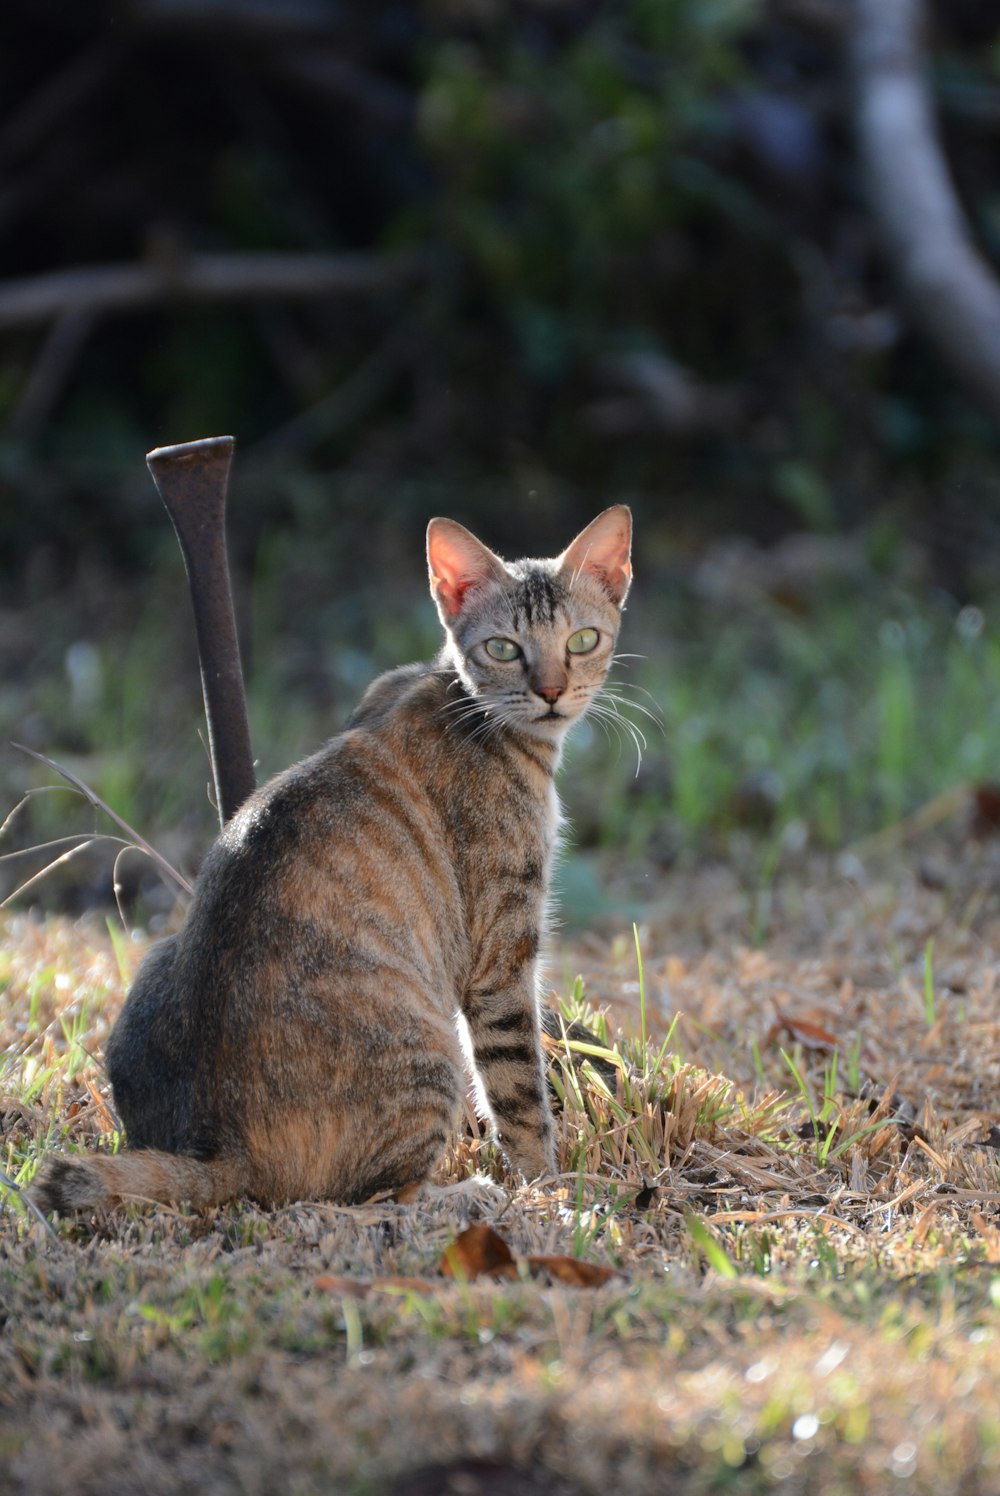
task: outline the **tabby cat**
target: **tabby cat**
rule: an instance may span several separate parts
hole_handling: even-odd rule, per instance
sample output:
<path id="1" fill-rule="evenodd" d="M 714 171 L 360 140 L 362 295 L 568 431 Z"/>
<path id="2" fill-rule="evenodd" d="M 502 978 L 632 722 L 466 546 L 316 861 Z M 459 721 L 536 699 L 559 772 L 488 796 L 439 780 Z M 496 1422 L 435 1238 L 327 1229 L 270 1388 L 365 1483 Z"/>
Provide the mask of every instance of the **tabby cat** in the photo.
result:
<path id="1" fill-rule="evenodd" d="M 459 523 L 432 519 L 426 536 L 431 588 L 447 637 L 437 661 L 394 669 L 373 682 L 341 736 L 259 789 L 226 826 L 205 860 L 183 928 L 148 952 L 106 1048 L 107 1067 L 130 1147 L 119 1155 L 68 1156 L 50 1161 L 33 1195 L 41 1207 L 66 1212 L 134 1197 L 208 1205 L 246 1194 L 266 1207 L 310 1196 L 352 1204 L 384 1190 L 411 1199 L 434 1171 L 459 1113 L 467 1077 L 455 1014 L 467 1022 L 480 1090 L 510 1165 L 529 1180 L 554 1172 L 556 1162 L 539 1035 L 535 967 L 560 814 L 553 781 L 564 733 L 591 703 L 606 678 L 630 581 L 631 515 L 617 505 L 597 517 L 558 558 L 505 563 Z"/>

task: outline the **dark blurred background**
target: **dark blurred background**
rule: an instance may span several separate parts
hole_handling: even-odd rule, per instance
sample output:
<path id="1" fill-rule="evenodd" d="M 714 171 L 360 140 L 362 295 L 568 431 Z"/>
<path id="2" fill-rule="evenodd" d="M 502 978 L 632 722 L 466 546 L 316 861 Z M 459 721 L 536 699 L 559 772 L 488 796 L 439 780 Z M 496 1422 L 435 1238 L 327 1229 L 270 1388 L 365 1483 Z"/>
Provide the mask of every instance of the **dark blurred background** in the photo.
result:
<path id="1" fill-rule="evenodd" d="M 149 447 L 231 431 L 239 441 L 230 501 L 230 547 L 261 775 L 313 748 L 338 726 L 374 672 L 437 647 L 424 575 L 423 530 L 432 513 L 459 518 L 503 554 L 555 553 L 608 502 L 628 501 L 636 518 L 635 590 L 622 648 L 642 654 L 621 677 L 665 727 L 632 713 L 647 739 L 644 757 L 583 730 L 565 784 L 583 853 L 566 874 L 578 916 L 608 900 L 607 858 L 668 872 L 681 855 L 727 855 L 738 838 L 763 876 L 798 847 L 837 847 L 959 791 L 987 822 L 1000 735 L 1000 450 L 995 407 L 932 334 L 874 220 L 857 145 L 858 72 L 851 18 L 865 7 L 832 0 L 459 0 L 366 4 L 335 0 L 4 0 L 0 33 L 0 814 L 55 777 L 5 747 L 12 738 L 64 762 L 189 871 L 212 835 L 196 660 L 177 545 L 143 464 Z M 1000 261 L 1000 3 L 935 0 L 918 39 L 946 168 L 984 266 Z M 72 908 L 109 899 L 114 849 L 91 848 L 22 896 Z M 35 794 L 6 831 L 7 851 L 77 831 L 92 813 L 61 792 Z M 159 906 L 137 857 L 118 870 L 127 894 Z M 38 855 L 0 864 L 0 894 L 43 864 Z"/>

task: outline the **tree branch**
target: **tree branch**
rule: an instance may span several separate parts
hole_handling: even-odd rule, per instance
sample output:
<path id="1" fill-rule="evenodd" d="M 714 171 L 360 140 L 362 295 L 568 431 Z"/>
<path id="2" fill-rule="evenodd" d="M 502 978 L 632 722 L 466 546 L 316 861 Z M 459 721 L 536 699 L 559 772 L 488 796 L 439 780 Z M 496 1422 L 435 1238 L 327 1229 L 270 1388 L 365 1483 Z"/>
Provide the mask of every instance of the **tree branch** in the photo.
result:
<path id="1" fill-rule="evenodd" d="M 851 24 L 846 32 L 856 91 L 856 126 L 872 211 L 890 262 L 924 332 L 976 399 L 1000 422 L 1000 283 L 975 245 L 947 169 L 936 131 L 931 98 L 923 73 L 918 37 L 922 13 L 920 0 L 851 0 Z"/>
<path id="2" fill-rule="evenodd" d="M 161 263 L 152 262 L 71 268 L 20 279 L 0 280 L 0 330 L 24 327 L 71 314 L 94 314 L 137 311 L 171 300 L 224 301 L 271 298 L 301 299 L 378 290 L 419 277 L 426 265 L 426 255 L 417 251 L 378 257 L 354 254 L 335 255 L 294 253 L 196 254 Z"/>

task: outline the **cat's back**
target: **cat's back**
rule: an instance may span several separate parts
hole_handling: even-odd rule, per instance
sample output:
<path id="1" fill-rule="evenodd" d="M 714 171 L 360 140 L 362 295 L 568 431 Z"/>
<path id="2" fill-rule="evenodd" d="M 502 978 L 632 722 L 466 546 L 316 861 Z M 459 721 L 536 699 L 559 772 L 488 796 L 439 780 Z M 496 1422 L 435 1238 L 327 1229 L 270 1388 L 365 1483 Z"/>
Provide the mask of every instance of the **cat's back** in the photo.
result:
<path id="1" fill-rule="evenodd" d="M 434 673 L 429 665 L 409 665 L 383 674 L 369 687 L 343 730 L 314 754 L 279 773 L 256 791 L 225 827 L 204 862 L 201 878 L 210 884 L 219 871 L 237 867 L 267 882 L 285 866 L 294 866 L 313 842 L 329 845 L 351 839 L 359 825 L 368 826 L 379 806 L 385 806 L 388 792 L 394 788 L 404 795 L 420 795 L 407 745 L 407 725 L 398 720 L 409 697 L 419 695 L 424 682 Z"/>
<path id="2" fill-rule="evenodd" d="M 286 965 L 324 977 L 335 968 L 347 981 L 361 965 L 384 972 L 392 968 L 429 983 L 460 983 L 481 926 L 493 919 L 493 891 L 525 882 L 541 884 L 554 843 L 558 811 L 549 763 L 531 748 L 494 729 L 465 696 L 454 671 L 423 664 L 390 672 L 372 684 L 345 730 L 313 756 L 281 773 L 258 790 L 227 825 L 204 861 L 192 907 L 179 940 L 178 979 L 199 986 L 228 972 L 227 991 L 252 982 L 258 990 L 279 989 Z"/>
<path id="3" fill-rule="evenodd" d="M 361 701 L 351 714 L 346 724 L 345 732 L 360 727 L 370 731 L 386 724 L 393 710 L 412 694 L 420 694 L 413 689 L 435 674 L 434 667 L 426 663 L 415 663 L 394 668 L 377 677 L 366 690 Z"/>
<path id="4" fill-rule="evenodd" d="M 446 688 L 429 665 L 396 670 L 374 681 L 344 731 L 309 758 L 280 773 L 255 792 L 224 829 L 203 862 L 192 908 L 181 938 L 184 956 L 198 960 L 207 943 L 216 951 L 231 944 L 244 967 L 259 950 L 326 948 L 333 942 L 343 952 L 361 931 L 380 931 L 379 948 L 397 950 L 416 931 L 418 944 L 431 949 L 435 927 L 445 939 L 459 903 L 449 830 L 448 797 L 442 788 L 447 767 L 432 744 L 438 705 Z"/>

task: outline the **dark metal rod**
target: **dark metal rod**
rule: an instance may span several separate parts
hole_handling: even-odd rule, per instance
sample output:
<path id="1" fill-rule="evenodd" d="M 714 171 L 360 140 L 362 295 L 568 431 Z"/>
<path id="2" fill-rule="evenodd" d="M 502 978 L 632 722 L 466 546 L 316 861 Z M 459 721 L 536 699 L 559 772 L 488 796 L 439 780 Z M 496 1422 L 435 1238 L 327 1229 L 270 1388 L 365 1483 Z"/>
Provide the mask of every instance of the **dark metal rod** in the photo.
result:
<path id="1" fill-rule="evenodd" d="M 230 435 L 154 449 L 147 454 L 147 465 L 175 528 L 185 562 L 193 606 L 211 758 L 220 821 L 224 825 L 256 787 L 243 678 L 236 629 L 225 540 L 225 507 L 234 440 Z"/>

